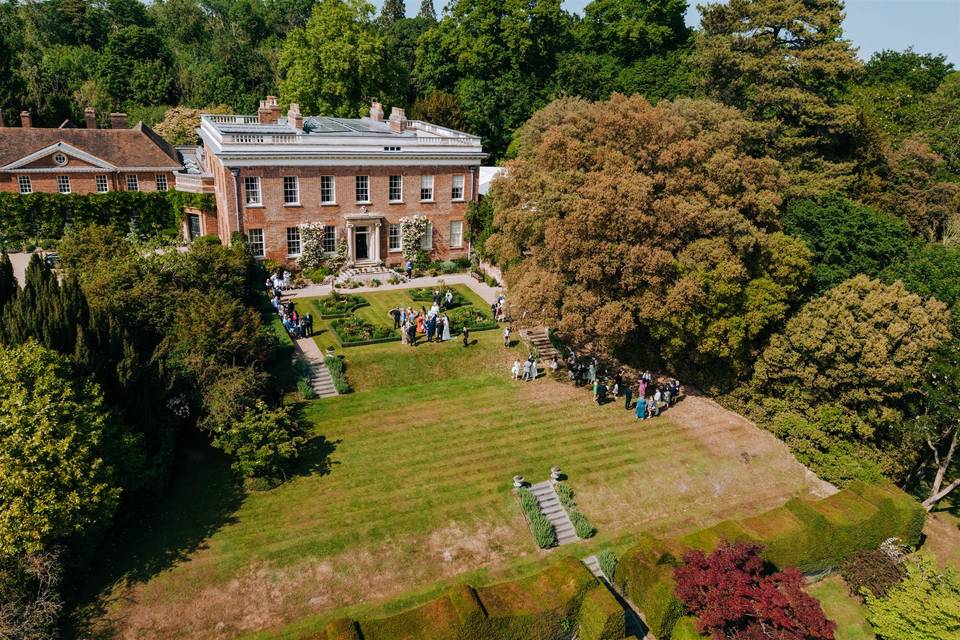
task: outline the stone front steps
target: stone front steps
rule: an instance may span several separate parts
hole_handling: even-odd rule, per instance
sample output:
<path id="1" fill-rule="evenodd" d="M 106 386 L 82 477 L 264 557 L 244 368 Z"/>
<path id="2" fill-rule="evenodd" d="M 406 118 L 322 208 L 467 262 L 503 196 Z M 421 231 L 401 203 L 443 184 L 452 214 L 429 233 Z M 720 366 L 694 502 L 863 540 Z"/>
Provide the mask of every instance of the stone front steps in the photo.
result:
<path id="1" fill-rule="evenodd" d="M 323 354 L 312 338 L 301 338 L 296 341 L 298 354 L 308 366 L 311 374 L 311 386 L 319 398 L 325 398 L 339 395 L 334 384 L 332 377 L 326 365 Z"/>
<path id="2" fill-rule="evenodd" d="M 582 559 L 583 564 L 587 566 L 596 577 L 606 581 L 607 578 L 603 572 L 595 555 L 592 555 Z"/>
<path id="3" fill-rule="evenodd" d="M 544 481 L 531 486 L 530 490 L 536 498 L 541 511 L 555 529 L 558 546 L 578 541 L 578 537 L 567 513 L 563 507 L 550 481 Z"/>

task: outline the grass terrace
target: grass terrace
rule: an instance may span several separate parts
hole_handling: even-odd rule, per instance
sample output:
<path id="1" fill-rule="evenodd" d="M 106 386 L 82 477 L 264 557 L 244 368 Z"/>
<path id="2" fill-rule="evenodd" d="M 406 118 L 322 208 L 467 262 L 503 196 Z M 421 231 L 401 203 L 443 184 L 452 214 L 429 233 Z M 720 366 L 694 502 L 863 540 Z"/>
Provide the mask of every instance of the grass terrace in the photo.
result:
<path id="1" fill-rule="evenodd" d="M 302 415 L 314 437 L 296 474 L 284 485 L 264 493 L 238 493 L 216 459 L 185 460 L 178 484 L 153 521 L 142 523 L 122 544 L 119 563 L 103 572 L 112 578 L 101 594 L 96 624 L 122 637 L 205 638 L 310 638 L 324 622 L 340 615 L 371 617 L 404 609 L 434 597 L 450 584 L 468 580 L 475 586 L 532 573 L 563 554 L 581 557 L 604 548 L 625 548 L 642 532 L 677 533 L 727 518 L 755 514 L 810 490 L 803 470 L 774 438 L 703 399 L 692 397 L 658 418 L 640 423 L 618 402 L 597 408 L 586 391 L 546 377 L 530 383 L 510 381 L 512 359 L 528 354 L 520 344 L 505 349 L 498 331 L 475 332 L 467 349 L 457 340 L 413 348 L 395 342 L 341 349 L 328 329 L 315 337 L 321 348 L 333 344 L 345 356 L 352 394 L 301 404 Z M 534 482 L 547 478 L 552 465 L 559 465 L 577 490 L 576 504 L 598 530 L 594 539 L 548 551 L 538 549 L 510 488 L 514 473 Z M 413 302 L 405 290 L 362 294 L 370 304 L 355 311 L 372 322 L 392 326 L 388 309 Z M 464 286 L 460 292 L 481 310 L 487 304 Z"/>

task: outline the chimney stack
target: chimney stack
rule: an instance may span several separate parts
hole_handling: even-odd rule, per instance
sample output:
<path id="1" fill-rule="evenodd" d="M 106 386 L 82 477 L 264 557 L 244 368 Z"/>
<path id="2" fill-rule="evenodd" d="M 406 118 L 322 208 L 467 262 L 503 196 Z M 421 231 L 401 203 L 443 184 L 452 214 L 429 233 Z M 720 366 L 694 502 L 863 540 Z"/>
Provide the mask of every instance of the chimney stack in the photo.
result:
<path id="1" fill-rule="evenodd" d="M 302 130 L 304 119 L 300 112 L 298 103 L 290 103 L 287 115 L 287 121 L 289 125 L 291 125 L 298 130 Z"/>
<path id="2" fill-rule="evenodd" d="M 32 119 L 30 111 L 26 110 L 21 112 L 20 116 L 21 120 L 21 126 L 24 128 L 32 128 Z"/>
<path id="3" fill-rule="evenodd" d="M 369 114 L 370 119 L 380 122 L 384 121 L 384 114 L 382 106 L 380 102 L 374 101 L 371 106 Z"/>
<path id="4" fill-rule="evenodd" d="M 109 117 L 112 129 L 129 129 L 129 122 L 128 117 L 126 113 L 110 113 Z"/>
<path id="5" fill-rule="evenodd" d="M 268 96 L 265 100 L 260 101 L 260 106 L 258 112 L 258 120 L 260 124 L 275 124 L 278 122 L 280 114 L 280 109 L 275 96 Z"/>
<path id="6" fill-rule="evenodd" d="M 405 129 L 406 121 L 404 108 L 392 107 L 389 122 L 391 130 L 397 133 L 401 132 Z"/>
<path id="7" fill-rule="evenodd" d="M 86 107 L 84 110 L 85 125 L 87 129 L 97 129 L 96 117 L 96 113 L 94 108 L 90 107 Z"/>

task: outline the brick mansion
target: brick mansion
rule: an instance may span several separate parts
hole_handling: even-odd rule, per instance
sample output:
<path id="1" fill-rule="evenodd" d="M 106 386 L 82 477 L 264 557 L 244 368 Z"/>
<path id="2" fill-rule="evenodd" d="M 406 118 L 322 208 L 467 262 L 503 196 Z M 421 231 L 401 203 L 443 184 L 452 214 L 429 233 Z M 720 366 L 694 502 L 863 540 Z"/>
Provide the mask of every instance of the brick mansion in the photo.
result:
<path id="1" fill-rule="evenodd" d="M 407 120 L 403 109 L 393 108 L 387 118 L 380 104 L 373 102 L 368 116 L 357 119 L 302 115 L 295 103 L 283 115 L 275 97 L 262 100 L 257 115 L 202 115 L 199 130 L 201 146 L 171 146 L 141 122 L 130 129 L 123 114 L 111 114 L 111 129 L 97 129 L 95 116 L 88 110 L 85 129 L 66 122 L 59 129 L 30 127 L 29 113 L 22 114 L 23 126 L 0 128 L 0 191 L 90 193 L 118 190 L 168 190 L 212 194 L 217 205 L 211 210 L 187 209 L 183 231 L 188 239 L 214 234 L 227 244 L 235 231 L 245 234 L 254 255 L 281 261 L 297 259 L 301 251 L 300 224 L 323 223 L 325 251 L 333 253 L 341 240 L 346 242 L 349 265 L 400 264 L 402 260 L 400 218 L 422 215 L 430 222 L 421 246 L 434 258 L 445 259 L 468 255 L 465 215 L 468 204 L 478 198 L 481 163 L 485 156 L 478 137 L 418 120 Z"/>

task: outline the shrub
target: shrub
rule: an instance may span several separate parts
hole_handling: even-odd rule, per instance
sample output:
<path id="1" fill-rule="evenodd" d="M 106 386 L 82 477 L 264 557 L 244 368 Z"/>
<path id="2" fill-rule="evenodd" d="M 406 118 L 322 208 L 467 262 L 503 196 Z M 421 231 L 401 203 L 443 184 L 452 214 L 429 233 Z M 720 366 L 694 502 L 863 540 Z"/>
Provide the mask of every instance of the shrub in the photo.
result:
<path id="1" fill-rule="evenodd" d="M 537 499 L 529 489 L 525 488 L 519 488 L 518 495 L 522 508 L 530 524 L 537 545 L 541 548 L 548 548 L 556 545 L 556 533 L 553 525 L 549 522 L 541 511 Z"/>
<path id="2" fill-rule="evenodd" d="M 310 383 L 309 379 L 299 378 L 297 381 L 297 389 L 302 399 L 307 400 L 315 399 L 318 396 Z"/>
<path id="3" fill-rule="evenodd" d="M 577 508 L 573 507 L 568 510 L 568 512 L 576 533 L 579 537 L 585 539 L 593 536 L 596 531 L 595 529 L 588 520 Z"/>
<path id="4" fill-rule="evenodd" d="M 468 305 L 450 310 L 447 314 L 451 324 L 451 333 L 456 334 L 461 333 L 464 326 L 473 331 L 493 329 L 498 327 L 497 323 L 484 312 Z"/>
<path id="5" fill-rule="evenodd" d="M 321 318 L 325 319 L 338 318 L 343 318 L 348 316 L 357 309 L 369 305 L 366 299 L 358 295 L 345 295 L 334 292 L 329 295 L 314 300 L 313 302 Z"/>
<path id="6" fill-rule="evenodd" d="M 614 578 L 618 560 L 617 554 L 612 549 L 605 549 L 597 554 L 597 558 L 599 565 L 605 576 L 612 582 Z"/>
<path id="7" fill-rule="evenodd" d="M 203 245 L 220 245 L 222 244 L 219 236 L 212 234 L 208 234 L 197 237 L 193 241 L 194 244 Z"/>
<path id="8" fill-rule="evenodd" d="M 387 280 L 388 284 L 395 285 L 400 283 L 401 281 L 399 276 L 395 275 L 391 275 Z"/>
<path id="9" fill-rule="evenodd" d="M 330 269 L 326 267 L 322 267 L 314 269 L 303 269 L 303 276 L 314 283 L 322 283 L 328 276 L 332 275 Z"/>
<path id="10" fill-rule="evenodd" d="M 889 590 L 903 579 L 904 573 L 901 563 L 880 549 L 857 552 L 844 563 L 841 570 L 841 575 L 847 583 L 852 596 L 862 598 L 864 588 L 877 598 L 884 598 Z"/>
<path id="11" fill-rule="evenodd" d="M 399 340 L 399 336 L 396 330 L 372 324 L 354 316 L 342 319 L 336 319 L 331 323 L 331 327 L 343 346 L 354 346 L 395 340 Z"/>
<path id="12" fill-rule="evenodd" d="M 626 620 L 624 610 L 610 592 L 603 588 L 595 588 L 586 595 L 580 608 L 578 636 L 579 640 L 623 640 L 626 632 Z"/>
<path id="13" fill-rule="evenodd" d="M 370 282 L 370 286 L 374 287 L 378 287 L 382 284 L 380 280 L 377 278 L 372 278 Z"/>
<path id="14" fill-rule="evenodd" d="M 461 269 L 455 262 L 451 261 L 443 261 L 440 265 L 440 271 L 445 274 L 452 274 L 457 272 Z"/>
<path id="15" fill-rule="evenodd" d="M 569 508 L 575 507 L 574 494 L 572 489 L 569 484 L 563 481 L 554 483 L 554 488 L 560 500 L 564 507 Z"/>
<path id="16" fill-rule="evenodd" d="M 439 290 L 444 305 L 446 304 L 445 297 L 448 291 L 452 292 L 453 296 L 452 301 L 446 308 L 452 308 L 464 306 L 469 304 L 464 295 L 455 289 L 441 285 L 437 287 L 421 287 L 410 289 L 408 292 L 413 300 L 419 302 L 432 302 L 434 298 L 434 292 Z"/>
<path id="17" fill-rule="evenodd" d="M 351 389 L 347 380 L 345 372 L 345 365 L 343 360 L 335 356 L 326 356 L 325 361 L 326 365 L 331 376 L 335 387 L 338 393 L 343 394 L 349 393 Z"/>
<path id="18" fill-rule="evenodd" d="M 239 420 L 223 430 L 214 434 L 213 445 L 234 458 L 233 468 L 246 477 L 276 478 L 283 476 L 286 465 L 298 455 L 298 449 L 306 440 L 299 432 L 299 425 L 292 420 L 286 408 L 270 409 L 262 400 L 256 400 L 254 406 L 247 409 Z"/>

